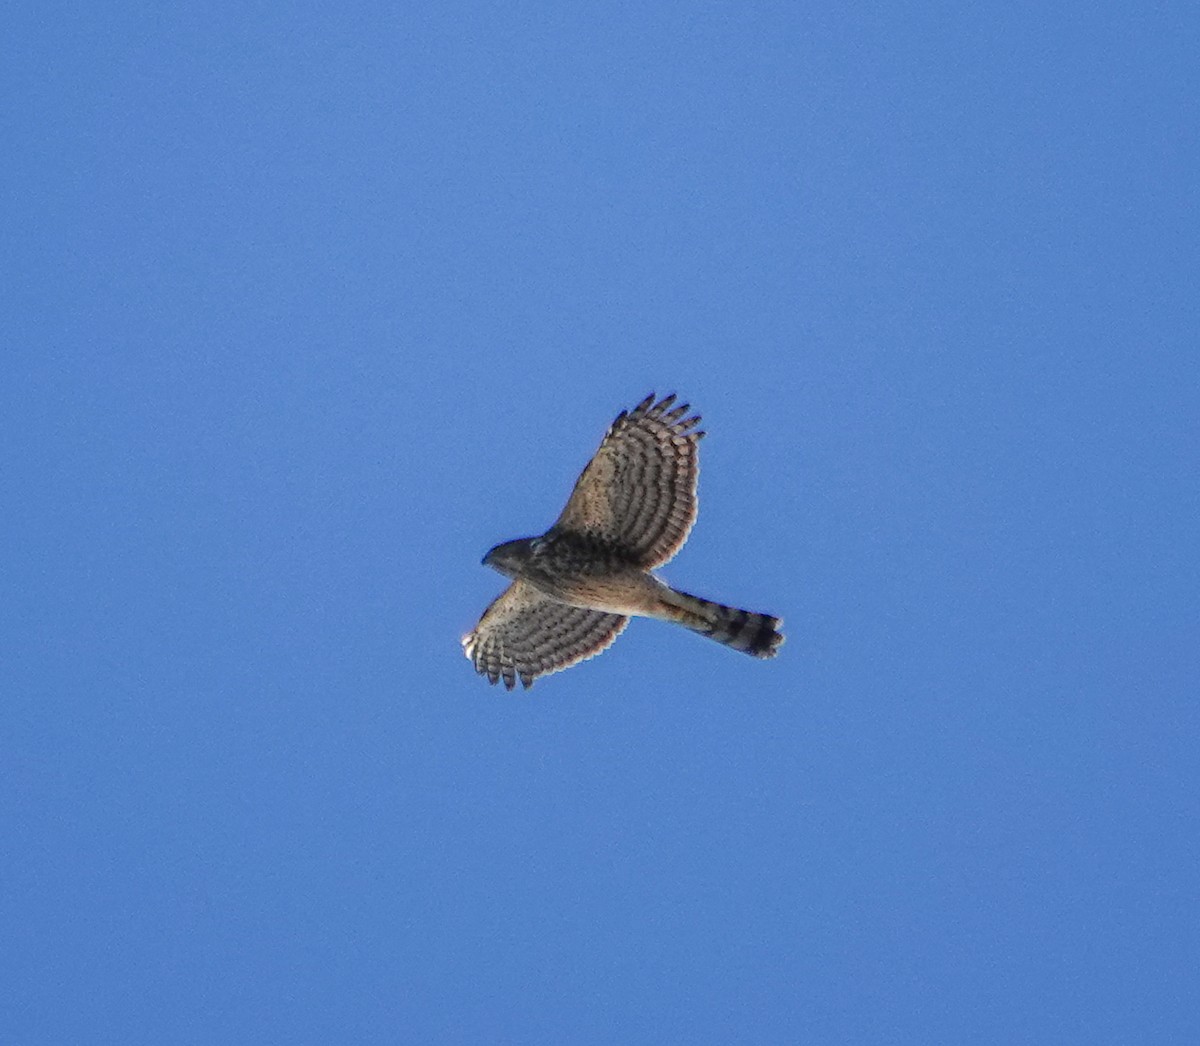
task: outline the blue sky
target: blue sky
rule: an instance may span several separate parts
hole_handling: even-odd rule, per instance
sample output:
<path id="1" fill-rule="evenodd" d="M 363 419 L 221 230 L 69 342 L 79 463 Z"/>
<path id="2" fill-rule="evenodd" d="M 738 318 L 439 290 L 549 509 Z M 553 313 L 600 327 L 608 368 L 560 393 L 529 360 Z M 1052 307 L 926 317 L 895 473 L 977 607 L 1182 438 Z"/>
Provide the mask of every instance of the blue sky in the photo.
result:
<path id="1" fill-rule="evenodd" d="M 0 1039 L 7 1043 L 1107 1043 L 1195 1041 L 1200 1029 L 1198 447 L 1198 17 L 1192 5 L 710 4 L 17 4 L 5 34 L 3 208 L 3 604 L 0 610 Z M 657 622 L 636 621 L 604 656 L 510 696 L 475 677 L 458 644 L 504 581 L 478 563 L 491 544 L 548 526 L 613 416 L 651 391 L 677 391 L 705 415 L 698 526 L 665 577 L 687 590 L 785 617 L 788 645 L 763 664 Z"/>

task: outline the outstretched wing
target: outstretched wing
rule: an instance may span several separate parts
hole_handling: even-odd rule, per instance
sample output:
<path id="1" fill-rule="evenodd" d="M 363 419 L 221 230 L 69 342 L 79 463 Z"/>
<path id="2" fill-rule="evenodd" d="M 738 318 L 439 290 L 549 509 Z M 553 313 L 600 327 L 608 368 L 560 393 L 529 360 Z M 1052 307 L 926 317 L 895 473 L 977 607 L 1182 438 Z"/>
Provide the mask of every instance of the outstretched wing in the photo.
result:
<path id="1" fill-rule="evenodd" d="M 551 600 L 526 581 L 516 580 L 486 610 L 474 631 L 462 638 L 464 654 L 472 661 L 477 672 L 488 677 L 490 683 L 495 684 L 502 678 L 507 689 L 512 690 L 519 675 L 524 688 L 529 688 L 537 677 L 566 668 L 606 650 L 628 623 L 628 617 L 574 607 Z"/>
<path id="2" fill-rule="evenodd" d="M 620 413 L 613 423 L 592 460 L 583 471 L 555 527 L 592 535 L 627 552 L 638 565 L 650 570 L 668 561 L 684 543 L 697 515 L 696 488 L 698 473 L 698 442 L 704 433 L 695 429 L 700 416 L 687 417 L 688 403 L 672 408 L 676 398 L 673 394 L 655 402 L 653 393 L 630 411 Z"/>

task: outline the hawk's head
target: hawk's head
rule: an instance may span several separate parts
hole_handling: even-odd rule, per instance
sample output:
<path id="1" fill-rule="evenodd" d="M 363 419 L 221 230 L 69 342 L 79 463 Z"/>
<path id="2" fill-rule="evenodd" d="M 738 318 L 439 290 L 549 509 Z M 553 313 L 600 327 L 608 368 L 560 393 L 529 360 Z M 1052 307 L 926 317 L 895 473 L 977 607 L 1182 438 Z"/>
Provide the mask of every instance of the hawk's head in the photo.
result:
<path id="1" fill-rule="evenodd" d="M 482 563 L 509 577 L 518 578 L 532 553 L 531 546 L 536 539 L 524 538 L 501 543 L 493 547 L 483 558 Z"/>

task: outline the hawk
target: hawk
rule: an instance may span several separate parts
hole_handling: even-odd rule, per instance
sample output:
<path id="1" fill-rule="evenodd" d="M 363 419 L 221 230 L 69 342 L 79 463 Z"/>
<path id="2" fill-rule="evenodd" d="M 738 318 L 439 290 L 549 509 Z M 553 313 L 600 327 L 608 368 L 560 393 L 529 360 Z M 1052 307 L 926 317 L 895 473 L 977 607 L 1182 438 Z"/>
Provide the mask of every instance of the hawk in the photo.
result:
<path id="1" fill-rule="evenodd" d="M 486 610 L 475 629 L 462 639 L 463 649 L 478 673 L 513 690 L 518 677 L 526 689 L 539 677 L 571 666 L 608 648 L 634 615 L 674 622 L 731 647 L 760 658 L 774 657 L 784 639 L 778 617 L 729 607 L 673 589 L 651 572 L 671 559 L 685 542 L 697 514 L 699 415 L 688 416 L 689 404 L 675 405 L 675 394 L 656 401 L 652 393 L 632 410 L 619 413 L 594 456 L 580 476 L 559 519 L 541 536 L 504 542 L 492 548 L 481 562 L 514 580 Z"/>

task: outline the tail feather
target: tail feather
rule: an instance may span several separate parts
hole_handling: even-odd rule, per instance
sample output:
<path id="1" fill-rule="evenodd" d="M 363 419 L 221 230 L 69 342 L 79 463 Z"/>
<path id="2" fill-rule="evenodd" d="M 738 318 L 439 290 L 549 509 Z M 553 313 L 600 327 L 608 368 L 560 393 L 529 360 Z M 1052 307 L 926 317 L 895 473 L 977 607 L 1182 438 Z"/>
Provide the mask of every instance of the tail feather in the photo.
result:
<path id="1" fill-rule="evenodd" d="M 672 589 L 668 602 L 664 604 L 667 609 L 667 616 L 692 630 L 733 648 L 760 658 L 775 657 L 785 637 L 779 630 L 783 620 L 773 616 L 734 608 Z"/>

